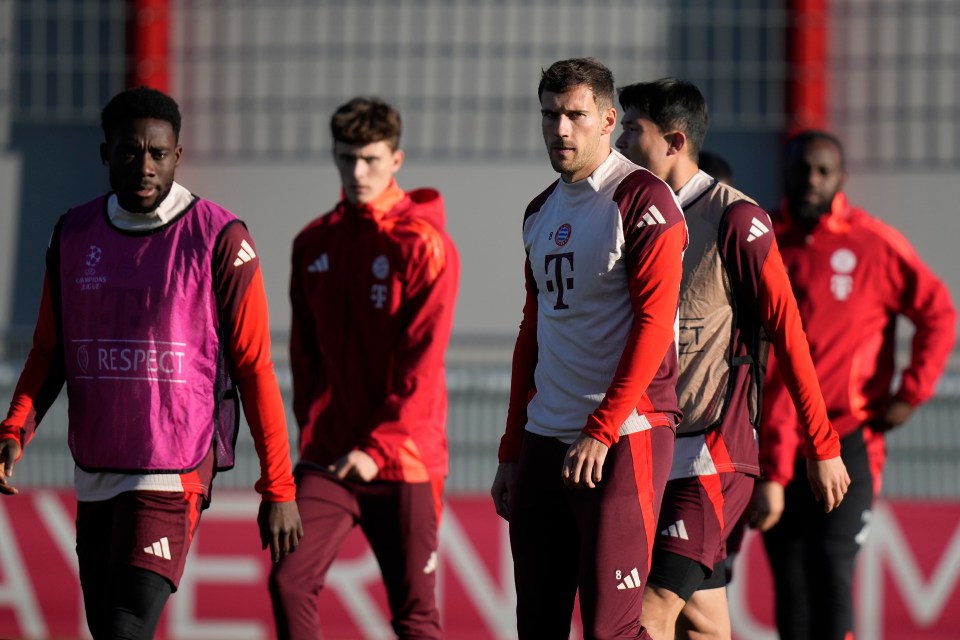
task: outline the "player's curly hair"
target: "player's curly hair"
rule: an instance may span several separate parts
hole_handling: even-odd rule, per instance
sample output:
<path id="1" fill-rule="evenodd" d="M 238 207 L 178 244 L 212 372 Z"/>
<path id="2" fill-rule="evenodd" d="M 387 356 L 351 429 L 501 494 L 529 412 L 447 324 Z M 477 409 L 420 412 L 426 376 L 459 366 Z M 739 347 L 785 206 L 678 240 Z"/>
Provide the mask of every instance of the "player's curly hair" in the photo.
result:
<path id="1" fill-rule="evenodd" d="M 169 96 L 158 90 L 145 86 L 140 86 L 122 92 L 113 97 L 104 108 L 101 113 L 101 126 L 107 142 L 121 125 L 134 119 L 147 118 L 162 120 L 169 122 L 176 138 L 178 141 L 181 127 L 181 115 L 177 103 Z"/>
<path id="2" fill-rule="evenodd" d="M 688 152 L 694 160 L 698 157 L 706 135 L 709 123 L 709 114 L 706 100 L 698 88 L 691 82 L 670 77 L 666 77 L 650 82 L 635 83 L 618 89 L 618 96 L 621 107 L 625 110 L 633 108 L 646 115 L 658 128 L 661 132 L 682 131 L 687 138 Z"/>
<path id="3" fill-rule="evenodd" d="M 548 68 L 542 71 L 541 79 L 538 88 L 538 98 L 542 98 L 542 94 L 546 91 L 554 93 L 563 93 L 578 86 L 585 85 L 590 88 L 599 111 L 604 111 L 613 106 L 614 92 L 614 79 L 611 70 L 593 57 L 573 58 L 555 62 Z"/>
<path id="4" fill-rule="evenodd" d="M 334 141 L 359 146 L 385 141 L 393 151 L 398 150 L 402 128 L 401 116 L 398 110 L 378 97 L 356 97 L 336 109 L 329 124 Z"/>

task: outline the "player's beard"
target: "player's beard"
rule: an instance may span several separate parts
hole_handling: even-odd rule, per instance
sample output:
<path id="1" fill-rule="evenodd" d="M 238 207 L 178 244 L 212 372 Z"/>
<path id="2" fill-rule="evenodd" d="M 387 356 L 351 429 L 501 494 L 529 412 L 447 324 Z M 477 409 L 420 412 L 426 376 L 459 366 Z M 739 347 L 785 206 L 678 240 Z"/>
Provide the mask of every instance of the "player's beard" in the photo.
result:
<path id="1" fill-rule="evenodd" d="M 832 197 L 831 198 L 814 202 L 809 202 L 803 199 L 790 203 L 790 212 L 793 217 L 808 224 L 813 224 L 831 211 Z"/>
<path id="2" fill-rule="evenodd" d="M 586 167 L 593 159 L 596 155 L 600 145 L 598 140 L 596 144 L 592 147 L 580 145 L 574 147 L 575 150 L 571 157 L 565 158 L 554 153 L 552 148 L 548 148 L 548 153 L 552 168 L 561 175 L 574 176 Z"/>
<path id="3" fill-rule="evenodd" d="M 570 158 L 560 158 L 551 153 L 550 158 L 552 168 L 558 173 L 563 174 L 574 174 L 580 169 L 582 164 L 577 156 Z"/>

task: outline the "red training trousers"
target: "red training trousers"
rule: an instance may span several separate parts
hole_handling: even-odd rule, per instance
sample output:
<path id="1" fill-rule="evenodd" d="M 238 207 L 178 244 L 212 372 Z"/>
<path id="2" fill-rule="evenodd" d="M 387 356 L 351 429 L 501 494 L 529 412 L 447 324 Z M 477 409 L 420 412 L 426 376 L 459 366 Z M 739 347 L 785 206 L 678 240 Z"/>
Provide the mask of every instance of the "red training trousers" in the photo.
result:
<path id="1" fill-rule="evenodd" d="M 317 610 L 317 596 L 324 586 L 327 573 L 348 533 L 356 524 L 361 527 L 379 563 L 391 608 L 393 629 L 400 639 L 441 639 L 442 635 L 435 595 L 438 538 L 439 502 L 436 498 L 442 488 L 442 479 L 422 483 L 382 482 L 360 483 L 339 481 L 328 473 L 302 468 L 297 471 L 297 502 L 304 528 L 304 536 L 297 550 L 274 566 L 270 578 L 270 592 L 279 640 L 315 640 L 322 637 Z"/>
<path id="2" fill-rule="evenodd" d="M 649 570 L 658 512 L 673 456 L 674 433 L 670 427 L 657 427 L 625 436 L 609 449 L 602 470 L 602 480 L 595 489 L 569 489 L 562 483 L 561 468 L 568 445 L 554 438 L 524 433 L 516 488 L 510 504 L 510 535 L 515 571 L 519 639 L 568 638 L 574 602 L 578 589 L 585 638 L 650 638 L 639 620 L 642 607 L 642 593 Z"/>

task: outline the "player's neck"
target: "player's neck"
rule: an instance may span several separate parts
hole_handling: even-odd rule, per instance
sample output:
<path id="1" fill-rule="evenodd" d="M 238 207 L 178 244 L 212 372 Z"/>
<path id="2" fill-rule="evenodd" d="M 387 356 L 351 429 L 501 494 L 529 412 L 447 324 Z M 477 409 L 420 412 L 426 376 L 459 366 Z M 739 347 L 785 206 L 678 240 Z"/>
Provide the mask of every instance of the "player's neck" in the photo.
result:
<path id="1" fill-rule="evenodd" d="M 676 193 L 680 191 L 699 171 L 698 165 L 684 158 L 678 160 L 667 172 L 663 179 L 671 188 Z"/>

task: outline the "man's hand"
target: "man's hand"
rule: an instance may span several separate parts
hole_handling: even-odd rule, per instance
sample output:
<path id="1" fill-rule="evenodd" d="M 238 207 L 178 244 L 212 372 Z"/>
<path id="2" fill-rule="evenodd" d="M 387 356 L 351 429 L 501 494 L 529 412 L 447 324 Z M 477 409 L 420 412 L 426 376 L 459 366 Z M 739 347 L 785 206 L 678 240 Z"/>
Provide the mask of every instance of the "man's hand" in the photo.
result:
<path id="1" fill-rule="evenodd" d="M 901 400 L 892 400 L 883 417 L 882 421 L 878 426 L 878 431 L 885 432 L 892 430 L 904 424 L 912 415 L 914 408 L 909 404 Z"/>
<path id="2" fill-rule="evenodd" d="M 808 480 L 815 499 L 824 503 L 824 510 L 827 514 L 840 505 L 851 481 L 845 466 L 841 458 L 837 457 L 820 461 L 810 460 L 806 461 Z"/>
<path id="3" fill-rule="evenodd" d="M 260 505 L 257 519 L 260 532 L 260 536 L 263 550 L 270 546 L 272 562 L 276 563 L 289 554 L 294 552 L 303 536 L 303 529 L 296 501 L 280 502 L 274 502 L 263 500 Z"/>
<path id="4" fill-rule="evenodd" d="M 510 518 L 509 503 L 516 487 L 518 463 L 507 462 L 499 464 L 491 489 L 491 493 L 495 508 L 497 514 L 508 522 Z"/>
<path id="5" fill-rule="evenodd" d="M 608 451 L 607 445 L 583 433 L 569 448 L 565 456 L 561 473 L 564 483 L 570 488 L 595 488 L 602 478 L 602 467 Z"/>
<path id="6" fill-rule="evenodd" d="M 769 481 L 758 481 L 755 485 L 751 501 L 748 507 L 748 521 L 750 526 L 761 531 L 766 531 L 773 527 L 781 518 L 784 508 L 784 487 L 777 482 Z"/>
<path id="7" fill-rule="evenodd" d="M 379 472 L 379 467 L 375 461 L 366 453 L 360 450 L 354 450 L 339 459 L 333 464 L 328 466 L 328 470 L 341 480 L 350 480 L 364 483 L 369 482 L 375 478 Z"/>
<path id="8" fill-rule="evenodd" d="M 19 493 L 18 489 L 8 483 L 8 478 L 13 476 L 15 464 L 21 453 L 21 447 L 15 439 L 11 438 L 0 439 L 0 494 L 7 495 L 15 495 Z"/>

